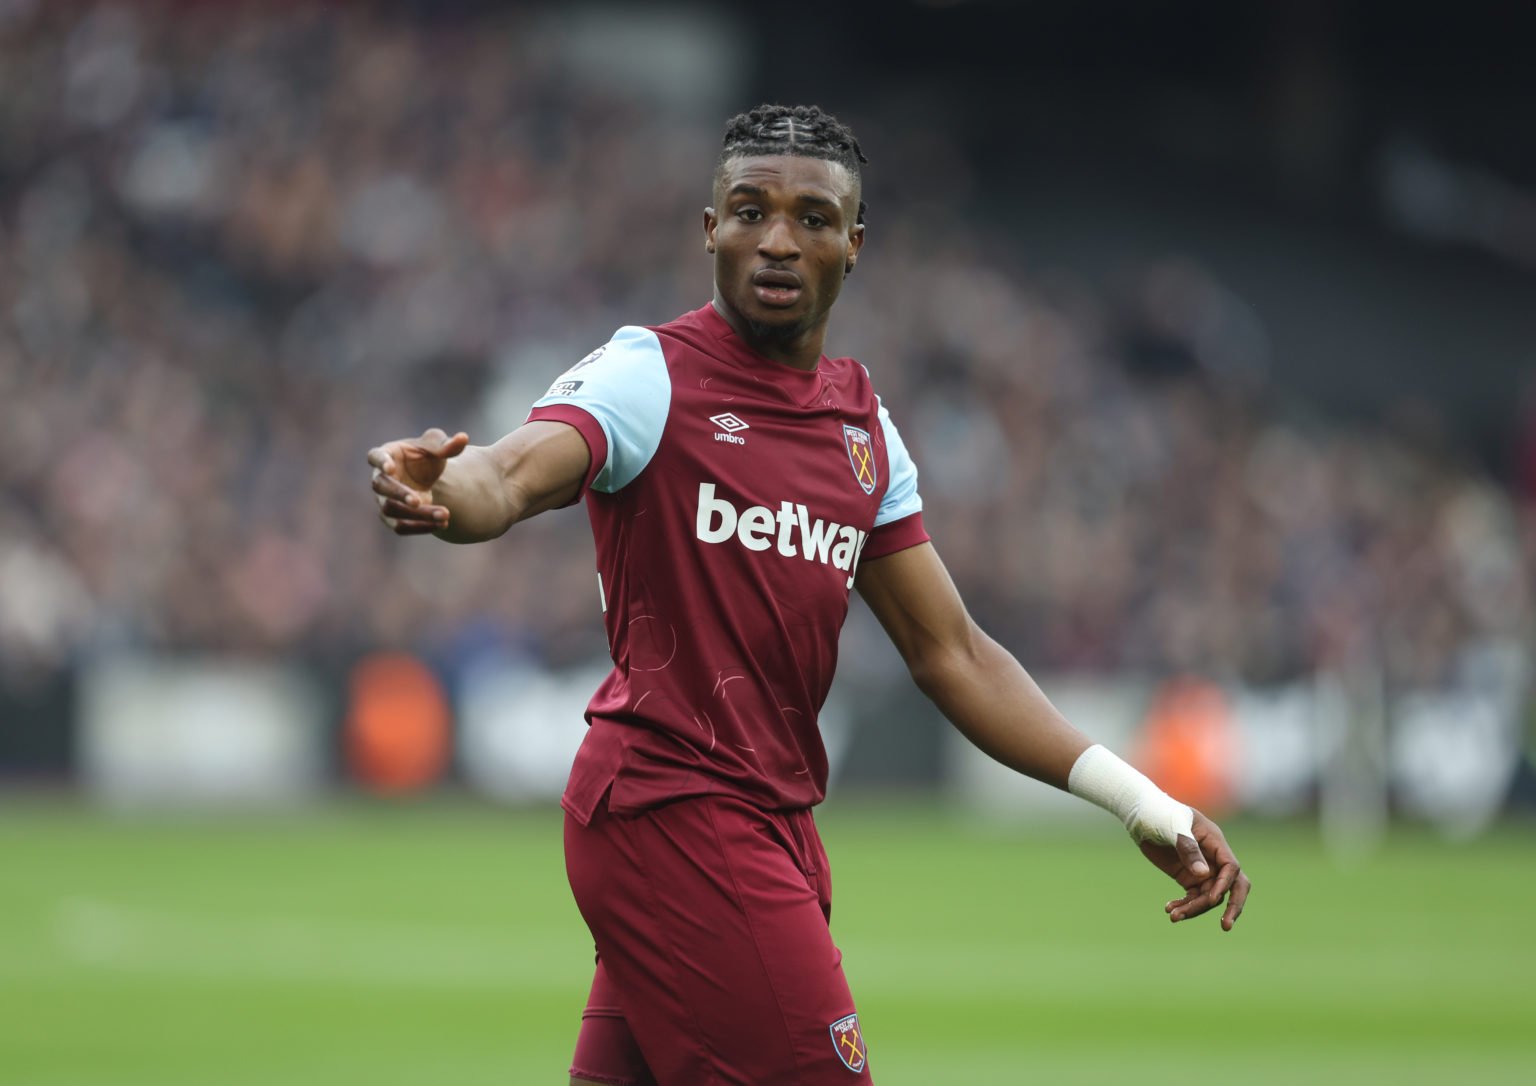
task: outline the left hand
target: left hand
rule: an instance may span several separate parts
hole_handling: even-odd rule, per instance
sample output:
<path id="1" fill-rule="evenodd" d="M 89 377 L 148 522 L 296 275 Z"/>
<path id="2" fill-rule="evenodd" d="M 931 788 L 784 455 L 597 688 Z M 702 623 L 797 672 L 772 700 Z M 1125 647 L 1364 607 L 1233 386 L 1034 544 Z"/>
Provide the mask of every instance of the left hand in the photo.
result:
<path id="1" fill-rule="evenodd" d="M 1143 841 L 1138 844 L 1142 852 L 1152 863 L 1176 881 L 1186 892 L 1182 898 L 1167 903 L 1165 911 L 1175 923 L 1201 915 L 1227 899 L 1227 906 L 1220 919 L 1223 931 L 1230 931 L 1243 910 L 1251 885 L 1225 838 L 1219 826 L 1198 811 L 1193 811 L 1193 838 L 1180 834 L 1174 847 Z"/>

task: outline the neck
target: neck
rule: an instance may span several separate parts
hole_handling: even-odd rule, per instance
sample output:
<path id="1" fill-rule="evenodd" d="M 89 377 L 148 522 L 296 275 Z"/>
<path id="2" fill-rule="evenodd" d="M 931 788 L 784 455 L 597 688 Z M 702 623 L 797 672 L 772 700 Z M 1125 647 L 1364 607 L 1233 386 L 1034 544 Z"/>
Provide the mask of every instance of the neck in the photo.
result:
<path id="1" fill-rule="evenodd" d="M 751 349 L 775 362 L 804 371 L 815 371 L 822 356 L 827 324 L 825 316 L 809 327 L 766 328 L 748 320 L 725 303 L 717 292 L 712 303 L 715 310 Z"/>

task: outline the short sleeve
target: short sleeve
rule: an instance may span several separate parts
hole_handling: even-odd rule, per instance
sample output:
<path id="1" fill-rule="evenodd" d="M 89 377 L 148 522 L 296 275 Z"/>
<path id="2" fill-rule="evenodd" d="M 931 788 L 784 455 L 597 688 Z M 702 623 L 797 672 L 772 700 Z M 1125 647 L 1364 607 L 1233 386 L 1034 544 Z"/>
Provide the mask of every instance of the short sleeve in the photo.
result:
<path id="1" fill-rule="evenodd" d="M 645 469 L 659 446 L 671 404 L 671 382 L 660 340 L 652 330 L 625 325 L 607 342 L 559 377 L 546 394 L 534 403 L 527 420 L 546 419 L 568 423 L 583 433 L 593 457 L 586 486 L 610 494 L 629 484 Z"/>
<path id="2" fill-rule="evenodd" d="M 889 484 L 878 509 L 873 530 L 862 557 L 867 561 L 927 542 L 930 538 L 924 527 L 921 514 L 923 505 L 917 486 L 917 469 L 886 409 L 877 396 L 878 414 L 887 453 Z"/>
<path id="3" fill-rule="evenodd" d="M 875 527 L 878 528 L 921 512 L 923 506 L 917 485 L 918 474 L 916 467 L 886 409 L 877 397 L 879 421 L 882 429 L 887 453 L 889 483 L 876 515 Z"/>

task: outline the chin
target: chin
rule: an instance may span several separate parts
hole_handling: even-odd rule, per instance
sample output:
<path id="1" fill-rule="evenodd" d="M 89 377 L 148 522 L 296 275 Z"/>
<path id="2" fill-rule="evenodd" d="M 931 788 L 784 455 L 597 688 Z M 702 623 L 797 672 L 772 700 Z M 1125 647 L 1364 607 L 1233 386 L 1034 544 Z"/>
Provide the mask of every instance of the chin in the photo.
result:
<path id="1" fill-rule="evenodd" d="M 792 339 L 802 334 L 815 323 L 815 316 L 811 308 L 801 299 L 800 303 L 788 308 L 774 308 L 760 305 L 755 298 L 749 296 L 737 310 L 756 336 L 774 341 Z"/>
<path id="2" fill-rule="evenodd" d="M 769 310 L 770 319 L 764 319 L 761 311 L 756 315 L 744 315 L 749 328 L 756 339 L 770 343 L 788 343 L 798 339 L 810 329 L 814 322 L 802 314 L 786 313 Z"/>

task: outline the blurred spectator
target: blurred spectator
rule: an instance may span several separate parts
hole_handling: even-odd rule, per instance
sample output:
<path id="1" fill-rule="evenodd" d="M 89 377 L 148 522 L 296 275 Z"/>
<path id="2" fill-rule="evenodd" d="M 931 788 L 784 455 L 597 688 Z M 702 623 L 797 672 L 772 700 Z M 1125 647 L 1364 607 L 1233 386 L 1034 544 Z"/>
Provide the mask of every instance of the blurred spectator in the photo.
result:
<path id="1" fill-rule="evenodd" d="M 374 442 L 442 424 L 490 441 L 563 369 L 624 322 L 660 322 L 708 298 L 708 267 L 696 229 L 719 129 L 584 80 L 513 13 L 417 24 L 355 5 L 49 5 L 8 3 L 0 27 L 0 655 L 6 669 L 51 669 L 112 646 L 312 655 L 404 646 L 447 656 L 481 646 L 564 664 L 604 652 L 585 520 L 570 513 L 519 526 L 515 543 L 460 549 L 397 541 L 376 526 L 362 455 Z M 868 362 L 922 468 L 930 529 L 980 620 L 1032 667 L 1177 671 L 1275 681 L 1371 653 L 1404 683 L 1444 683 L 1481 641 L 1524 638 L 1529 621 L 1531 561 L 1509 496 L 1442 451 L 1382 429 L 1332 424 L 1283 412 L 1263 388 L 1269 345 L 1260 319 L 1198 264 L 1178 258 L 1136 271 L 1118 293 L 986 260 L 976 228 L 889 217 L 876 205 L 871 249 L 833 324 L 833 345 Z M 959 153 L 934 134 L 883 133 L 880 154 L 946 171 L 943 184 L 973 184 Z"/>

